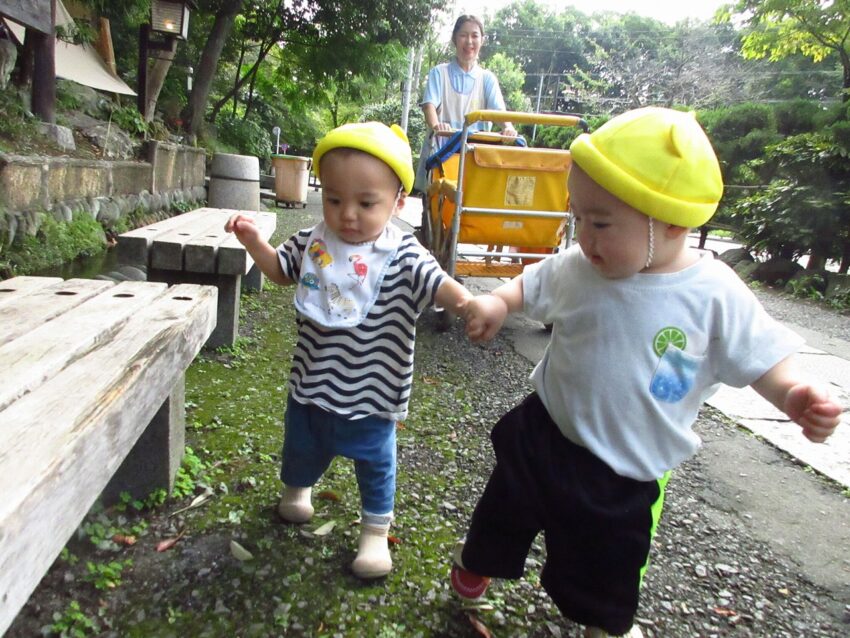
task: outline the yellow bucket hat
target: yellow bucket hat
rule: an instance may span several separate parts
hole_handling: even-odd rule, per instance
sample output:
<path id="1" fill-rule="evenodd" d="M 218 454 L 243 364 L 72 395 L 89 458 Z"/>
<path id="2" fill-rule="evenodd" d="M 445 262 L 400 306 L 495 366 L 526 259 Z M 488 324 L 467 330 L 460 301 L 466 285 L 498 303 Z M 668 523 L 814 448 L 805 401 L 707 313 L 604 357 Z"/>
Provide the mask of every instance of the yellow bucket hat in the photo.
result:
<path id="1" fill-rule="evenodd" d="M 599 185 L 638 211 L 663 222 L 685 227 L 698 227 L 708 221 L 715 212 L 723 192 L 723 184 L 719 164 L 710 142 L 693 114 L 657 107 L 647 107 L 627 112 L 612 119 L 591 134 L 582 134 L 569 146 L 573 161 Z"/>
<path id="2" fill-rule="evenodd" d="M 319 141 L 313 153 L 313 165 L 317 173 L 322 155 L 335 148 L 353 148 L 372 155 L 386 163 L 399 178 L 406 193 L 410 193 L 414 180 L 414 172 L 412 164 L 412 156 L 407 136 L 401 128 L 394 124 L 390 127 L 378 122 L 367 122 L 346 124 L 332 130 Z"/>

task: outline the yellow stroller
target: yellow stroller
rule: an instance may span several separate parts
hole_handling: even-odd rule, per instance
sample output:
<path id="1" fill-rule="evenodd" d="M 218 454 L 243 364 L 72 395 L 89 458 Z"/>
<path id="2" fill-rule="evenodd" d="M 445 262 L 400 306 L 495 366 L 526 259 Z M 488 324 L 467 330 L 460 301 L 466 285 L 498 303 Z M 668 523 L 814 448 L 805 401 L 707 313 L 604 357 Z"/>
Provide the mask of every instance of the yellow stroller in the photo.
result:
<path id="1" fill-rule="evenodd" d="M 444 158 L 430 172 L 423 213 L 423 232 L 428 246 L 443 268 L 453 277 L 512 277 L 521 273 L 524 266 L 556 251 L 566 236 L 569 205 L 567 178 L 571 162 L 568 150 L 522 147 L 491 143 L 511 140 L 493 133 L 471 133 L 468 128 L 473 122 L 483 121 L 565 126 L 579 126 L 587 130 L 586 122 L 577 116 L 482 110 L 467 114 L 461 134 L 459 153 Z"/>

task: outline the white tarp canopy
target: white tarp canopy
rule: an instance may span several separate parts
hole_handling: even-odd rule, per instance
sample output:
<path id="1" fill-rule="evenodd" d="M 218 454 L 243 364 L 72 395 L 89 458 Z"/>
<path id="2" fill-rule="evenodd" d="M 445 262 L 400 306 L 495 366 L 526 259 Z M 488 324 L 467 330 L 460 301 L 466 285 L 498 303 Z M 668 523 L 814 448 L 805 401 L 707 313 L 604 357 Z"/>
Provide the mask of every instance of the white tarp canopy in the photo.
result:
<path id="1" fill-rule="evenodd" d="M 130 95 L 137 95 L 127 84 L 112 72 L 95 49 L 87 44 L 74 45 L 57 39 L 55 47 L 55 64 L 56 76 L 87 86 L 100 90 L 115 93 Z M 73 19 L 67 11 L 60 0 L 56 0 L 56 25 L 60 26 L 74 23 Z M 23 43 L 25 28 L 17 23 L 9 19 L 5 19 L 6 24 L 19 43 Z"/>

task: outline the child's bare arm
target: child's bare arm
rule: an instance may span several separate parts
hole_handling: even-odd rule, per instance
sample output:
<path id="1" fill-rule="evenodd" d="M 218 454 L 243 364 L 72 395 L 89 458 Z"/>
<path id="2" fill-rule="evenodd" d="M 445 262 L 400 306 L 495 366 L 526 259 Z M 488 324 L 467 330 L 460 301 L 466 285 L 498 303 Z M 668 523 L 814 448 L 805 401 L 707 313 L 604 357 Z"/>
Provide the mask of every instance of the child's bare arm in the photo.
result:
<path id="1" fill-rule="evenodd" d="M 523 306 L 523 292 L 522 277 L 519 276 L 498 287 L 492 293 L 478 296 L 468 302 L 466 307 L 467 335 L 473 342 L 485 341 L 493 338 L 501 328 L 507 315 L 512 312 L 521 311 Z"/>
<path id="2" fill-rule="evenodd" d="M 277 252 L 259 233 L 253 218 L 239 214 L 235 214 L 226 222 L 225 231 L 234 233 L 239 241 L 243 244 L 260 270 L 272 281 L 281 285 L 288 285 L 294 283 L 284 273 L 281 267 Z"/>
<path id="3" fill-rule="evenodd" d="M 472 299 L 473 295 L 460 283 L 450 277 L 445 277 L 440 285 L 435 296 L 435 301 L 438 306 L 446 308 L 456 315 L 465 316 L 465 307 L 468 301 Z"/>
<path id="4" fill-rule="evenodd" d="M 802 378 L 792 357 L 787 357 L 772 368 L 751 385 L 757 392 L 788 415 L 790 419 L 802 427 L 804 436 L 814 442 L 823 442 L 831 435 L 839 423 L 843 408 L 831 397 L 825 388 L 814 386 Z"/>

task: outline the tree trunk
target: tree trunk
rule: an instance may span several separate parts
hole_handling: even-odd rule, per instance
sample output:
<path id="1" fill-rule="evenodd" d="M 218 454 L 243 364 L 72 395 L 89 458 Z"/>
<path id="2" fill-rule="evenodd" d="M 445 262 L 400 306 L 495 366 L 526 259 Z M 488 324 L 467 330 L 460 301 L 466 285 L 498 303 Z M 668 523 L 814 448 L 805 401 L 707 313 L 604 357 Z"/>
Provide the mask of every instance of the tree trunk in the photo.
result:
<path id="1" fill-rule="evenodd" d="M 203 50 L 193 84 L 193 89 L 189 97 L 189 101 L 184 112 L 184 120 L 187 124 L 187 132 L 192 136 L 196 135 L 200 129 L 220 56 L 238 14 L 243 4 L 243 0 L 227 0 L 216 14 L 214 23 Z"/>
<path id="2" fill-rule="evenodd" d="M 824 253 L 815 248 L 813 248 L 807 261 L 806 270 L 823 270 L 826 263 L 826 257 Z"/>
<path id="3" fill-rule="evenodd" d="M 239 80 L 241 76 L 241 72 L 246 48 L 246 42 L 243 38 L 242 46 L 240 48 L 240 54 L 236 69 L 234 80 L 233 101 L 232 113 L 235 119 L 238 106 L 238 96 Z M 217 115 L 217 109 L 213 112 Z"/>
<path id="4" fill-rule="evenodd" d="M 157 101 L 167 75 L 175 56 L 177 43 L 176 39 L 171 39 L 171 50 L 158 50 L 152 66 L 148 71 L 147 76 L 145 97 L 146 101 L 144 116 L 146 122 L 151 122 L 154 118 Z"/>
<path id="5" fill-rule="evenodd" d="M 850 269 L 850 239 L 845 240 L 843 245 L 842 256 L 839 267 L 839 274 L 847 274 Z"/>
<path id="6" fill-rule="evenodd" d="M 217 102 L 212 106 L 210 120 L 215 121 L 219 112 L 238 92 L 247 81 L 255 76 L 261 63 L 262 63 L 269 52 L 274 45 L 274 40 L 270 44 L 261 46 L 261 49 L 257 59 L 249 70 L 239 78 L 233 87 Z"/>

